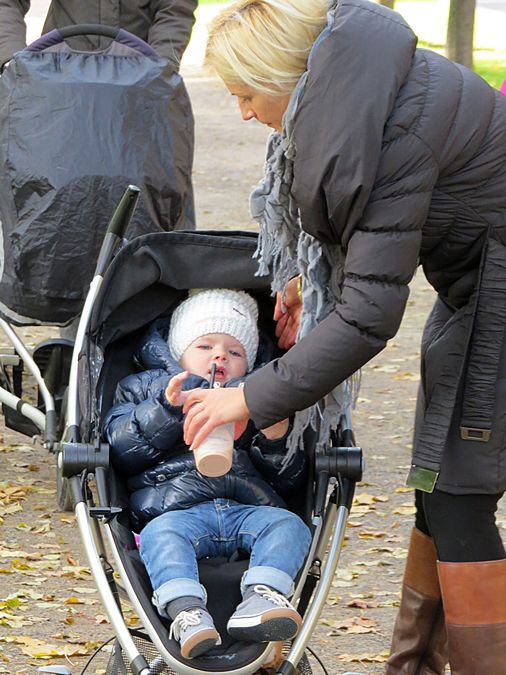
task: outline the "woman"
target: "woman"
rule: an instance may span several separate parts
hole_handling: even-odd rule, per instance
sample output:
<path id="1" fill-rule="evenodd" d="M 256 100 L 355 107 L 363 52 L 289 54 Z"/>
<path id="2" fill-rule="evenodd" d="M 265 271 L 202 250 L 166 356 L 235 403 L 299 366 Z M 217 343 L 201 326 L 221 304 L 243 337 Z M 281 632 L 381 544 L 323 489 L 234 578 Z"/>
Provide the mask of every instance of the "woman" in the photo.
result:
<path id="1" fill-rule="evenodd" d="M 276 315 L 281 346 L 290 346 L 300 318 L 299 340 L 284 356 L 249 376 L 243 390 L 192 392 L 186 402 L 185 440 L 195 447 L 218 424 L 251 418 L 261 428 L 314 404 L 382 350 L 399 326 L 408 296 L 408 284 L 419 263 L 438 295 L 422 337 L 422 384 L 417 409 L 412 466 L 408 481 L 416 490 L 417 517 L 411 539 L 387 674 L 443 673 L 448 658 L 454 675 L 502 675 L 506 665 L 506 552 L 495 522 L 496 507 L 506 488 L 506 321 L 506 99 L 472 72 L 428 50 L 416 49 L 416 37 L 399 15 L 367 0 L 339 0 L 327 14 L 325 0 L 240 0 L 220 13 L 211 28 L 206 57 L 237 100 L 244 120 L 255 119 L 277 130 L 269 143 L 265 182 L 253 195 L 252 206 L 262 228 L 258 253 L 261 273 L 272 271 L 275 291 L 300 272 L 302 308 L 295 278 L 287 283 L 284 306 L 278 295 Z M 321 312 L 315 294 L 326 306 Z"/>

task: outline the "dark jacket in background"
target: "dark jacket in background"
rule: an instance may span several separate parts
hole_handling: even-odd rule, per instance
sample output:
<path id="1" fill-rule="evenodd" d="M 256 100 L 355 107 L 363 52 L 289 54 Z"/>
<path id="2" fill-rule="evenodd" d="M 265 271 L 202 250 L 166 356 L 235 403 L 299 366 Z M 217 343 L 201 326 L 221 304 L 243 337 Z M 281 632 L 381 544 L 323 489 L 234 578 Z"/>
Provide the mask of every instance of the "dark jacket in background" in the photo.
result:
<path id="1" fill-rule="evenodd" d="M 409 293 L 408 285 L 419 264 L 440 297 L 427 325 L 422 346 L 422 397 L 419 402 L 413 464 L 440 473 L 437 488 L 454 493 L 499 493 L 506 487 L 506 99 L 476 74 L 426 49 L 416 49 L 416 36 L 398 14 L 366 0 L 340 0 L 332 31 L 316 50 L 306 86 L 297 110 L 294 129 L 295 157 L 293 193 L 301 212 L 303 228 L 321 241 L 340 243 L 346 252 L 342 297 L 334 312 L 286 354 L 247 378 L 244 395 L 256 426 L 264 427 L 314 403 L 382 350 L 399 328 Z"/>
<path id="2" fill-rule="evenodd" d="M 173 407 L 166 401 L 165 390 L 170 378 L 183 370 L 172 357 L 166 342 L 155 325 L 138 353 L 139 365 L 150 369 L 126 377 L 118 385 L 113 406 L 104 419 L 104 436 L 110 444 L 113 464 L 117 471 L 127 477 L 133 527 L 139 530 L 151 519 L 167 511 L 185 509 L 199 503 L 223 497 L 244 504 L 284 507 L 283 496 L 293 493 L 304 481 L 305 456 L 303 451 L 296 453 L 288 464 L 280 471 L 285 454 L 286 437 L 270 441 L 250 423 L 244 434 L 235 443 L 232 468 L 226 475 L 215 478 L 205 477 L 197 471 L 193 455 L 183 441 L 183 417 L 181 407 Z M 206 380 L 194 375 L 184 381 L 184 390 L 209 385 Z M 238 385 L 236 380 L 226 385 Z"/>
<path id="3" fill-rule="evenodd" d="M 102 24 L 126 29 L 151 45 L 161 57 L 166 58 L 177 68 L 183 53 L 189 41 L 194 21 L 194 12 L 199 0 L 111 0 L 52 0 L 42 33 L 69 25 L 88 23 Z M 15 52 L 23 49 L 26 45 L 26 27 L 23 18 L 30 8 L 30 0 L 0 0 L 0 66 L 10 59 Z M 101 48 L 105 45 L 104 38 L 93 36 L 84 36 L 69 41 L 73 48 L 89 51 Z"/>

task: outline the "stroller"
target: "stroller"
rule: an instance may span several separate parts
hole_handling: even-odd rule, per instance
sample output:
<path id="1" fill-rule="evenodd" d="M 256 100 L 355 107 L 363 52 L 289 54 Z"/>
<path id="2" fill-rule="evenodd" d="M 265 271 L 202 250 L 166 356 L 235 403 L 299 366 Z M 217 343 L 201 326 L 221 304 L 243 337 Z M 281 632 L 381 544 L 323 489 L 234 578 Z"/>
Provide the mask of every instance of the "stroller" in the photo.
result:
<path id="1" fill-rule="evenodd" d="M 191 174 L 193 150 L 193 120 L 189 98 L 181 77 L 143 41 L 124 30 L 100 25 L 82 25 L 53 30 L 15 54 L 0 78 L 0 314 L 15 325 L 67 325 L 82 309 L 108 219 L 129 183 L 140 186 L 142 194 L 128 234 L 130 238 L 150 232 L 192 228 L 188 213 L 192 208 Z M 111 38 L 109 46 L 102 51 L 75 52 L 66 41 L 74 36 L 96 34 Z"/>
<path id="2" fill-rule="evenodd" d="M 261 671 L 273 657 L 274 644 L 241 643 L 225 638 L 221 646 L 191 661 L 182 658 L 177 643 L 170 639 L 170 623 L 159 616 L 151 602 L 152 589 L 138 553 L 129 520 L 126 487 L 109 462 L 109 447 L 101 438 L 101 421 L 112 403 L 117 382 L 134 371 L 133 352 L 147 325 L 157 318 L 168 317 L 190 288 L 223 287 L 247 290 L 257 299 L 260 311 L 259 330 L 274 342 L 269 278 L 255 276 L 256 264 L 251 258 L 256 246 L 256 234 L 243 232 L 181 231 L 148 234 L 136 238 L 117 251 L 136 201 L 136 190 L 131 186 L 122 199 L 108 229 L 80 321 L 72 361 L 61 436 L 52 443 L 59 475 L 57 486 L 60 506 L 71 500 L 89 565 L 115 637 L 105 672 L 109 675 L 128 673 L 136 675 L 201 675 L 208 674 L 247 675 Z M 293 599 L 304 620 L 298 636 L 283 648 L 283 655 L 271 671 L 284 675 L 312 672 L 305 652 L 325 602 L 338 561 L 356 483 L 362 476 L 362 452 L 355 444 L 348 411 L 342 417 L 339 430 L 324 451 L 316 452 L 315 434 L 309 431 L 306 440 L 308 463 L 307 489 L 288 504 L 310 526 L 313 536 L 309 554 L 297 581 Z M 225 623 L 240 599 L 239 582 L 248 562 L 239 556 L 235 559 L 212 559 L 199 561 L 199 576 L 208 593 L 208 607 L 221 634 L 226 637 Z M 126 597 L 142 623 L 140 629 L 130 630 L 122 619 L 121 600 Z M 40 672 L 71 673 L 65 666 L 45 666 Z M 92 672 L 87 664 L 82 673 Z"/>
<path id="3" fill-rule="evenodd" d="M 186 218 L 193 207 L 191 181 L 193 146 L 193 119 L 190 103 L 182 78 L 142 40 L 124 30 L 101 25 L 86 24 L 53 30 L 14 55 L 0 79 L 0 226 L 0 328 L 14 347 L 14 352 L 0 355 L 0 400 L 7 427 L 32 437 L 44 431 L 44 442 L 49 448 L 62 433 L 57 421 L 64 418 L 73 340 L 58 338 L 43 341 L 30 353 L 15 333 L 13 326 L 68 326 L 81 313 L 110 216 L 129 182 L 140 186 L 138 205 L 127 234 L 130 238 L 152 232 L 192 227 Z M 110 39 L 110 44 L 101 51 L 74 51 L 66 41 L 79 35 L 100 35 Z M 39 391 L 35 407 L 23 403 L 27 368 L 34 375 Z"/>

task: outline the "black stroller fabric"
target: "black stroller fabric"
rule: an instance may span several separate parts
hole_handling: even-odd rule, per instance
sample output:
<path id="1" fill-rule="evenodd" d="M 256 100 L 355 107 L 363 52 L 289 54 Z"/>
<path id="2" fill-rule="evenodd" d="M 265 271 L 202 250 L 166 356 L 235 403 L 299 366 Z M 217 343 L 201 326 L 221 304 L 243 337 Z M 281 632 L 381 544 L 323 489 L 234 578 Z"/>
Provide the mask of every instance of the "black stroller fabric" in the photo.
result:
<path id="1" fill-rule="evenodd" d="M 129 238 L 150 232 L 165 231 L 185 227 L 182 204 L 189 186 L 193 151 L 193 121 L 189 99 L 181 77 L 145 43 L 121 29 L 108 48 L 100 52 L 75 52 L 62 40 L 58 31 L 53 31 L 14 56 L 0 80 L 0 217 L 3 240 L 0 263 L 0 315 L 18 325 L 42 323 L 65 324 L 80 312 L 93 272 L 108 220 L 127 185 L 133 183 L 141 188 L 142 195 L 127 234 Z"/>

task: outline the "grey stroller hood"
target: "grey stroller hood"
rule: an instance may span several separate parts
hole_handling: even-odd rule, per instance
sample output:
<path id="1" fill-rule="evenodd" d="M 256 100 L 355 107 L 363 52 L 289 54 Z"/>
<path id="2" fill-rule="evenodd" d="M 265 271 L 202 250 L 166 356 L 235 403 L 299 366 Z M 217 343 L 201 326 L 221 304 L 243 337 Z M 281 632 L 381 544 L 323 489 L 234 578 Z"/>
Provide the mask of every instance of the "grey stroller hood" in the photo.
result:
<path id="1" fill-rule="evenodd" d="M 1 224 L 0 295 L 0 313 L 17 325 L 40 323 L 65 324 L 81 310 L 108 221 L 127 184 L 134 183 L 141 188 L 141 198 L 128 233 L 129 238 L 150 232 L 171 230 L 183 226 L 182 194 L 191 170 L 191 149 L 187 139 L 192 136 L 193 120 L 189 100 L 181 77 L 145 43 L 126 31 L 101 27 L 115 37 L 109 47 L 101 52 L 75 52 L 62 40 L 71 29 L 52 31 L 13 57 L 0 80 L 0 217 Z"/>

